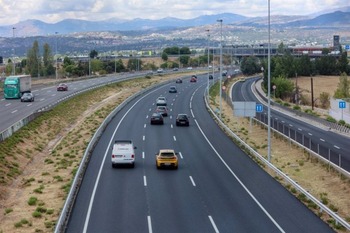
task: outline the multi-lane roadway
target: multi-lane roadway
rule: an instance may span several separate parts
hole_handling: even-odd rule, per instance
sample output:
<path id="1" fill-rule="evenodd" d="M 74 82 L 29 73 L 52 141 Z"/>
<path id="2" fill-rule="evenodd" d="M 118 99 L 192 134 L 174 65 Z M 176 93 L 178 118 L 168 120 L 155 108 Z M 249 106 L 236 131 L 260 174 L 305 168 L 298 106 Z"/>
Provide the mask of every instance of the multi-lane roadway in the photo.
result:
<path id="1" fill-rule="evenodd" d="M 108 126 L 93 151 L 65 232 L 152 232 L 156 233 L 201 232 L 332 232 L 331 228 L 321 220 L 238 148 L 222 131 L 213 120 L 206 109 L 203 97 L 207 83 L 207 76 L 198 76 L 198 83 L 190 83 L 187 77 L 182 84 L 167 84 L 151 91 L 133 100 L 117 114 Z M 137 147 L 135 168 L 113 168 L 110 161 L 112 145 L 115 139 L 131 139 Z M 177 170 L 166 169 L 156 170 L 155 155 L 158 149 L 173 149 L 179 153 L 179 166 Z M 150 125 L 150 116 L 155 110 L 155 99 L 160 96 L 164 96 L 168 99 L 169 116 L 165 118 L 165 125 Z M 181 112 L 190 115 L 190 127 L 175 127 L 175 116 Z M 168 93 L 169 85 L 176 85 L 179 93 Z"/>

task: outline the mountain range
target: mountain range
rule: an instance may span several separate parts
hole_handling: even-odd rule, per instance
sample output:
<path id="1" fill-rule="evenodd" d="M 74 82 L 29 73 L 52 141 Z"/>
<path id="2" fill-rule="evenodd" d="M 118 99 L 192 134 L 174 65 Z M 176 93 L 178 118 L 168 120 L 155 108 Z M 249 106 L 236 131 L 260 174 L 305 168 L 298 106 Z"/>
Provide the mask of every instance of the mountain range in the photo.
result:
<path id="1" fill-rule="evenodd" d="M 12 37 L 14 32 L 12 30 L 14 27 L 16 30 L 15 35 L 19 37 L 38 36 L 53 35 L 57 32 L 62 35 L 74 33 L 88 32 L 115 31 L 133 31 L 138 30 L 143 31 L 164 29 L 168 30 L 173 29 L 193 27 L 216 24 L 218 19 L 222 19 L 225 24 L 230 25 L 254 27 L 262 27 L 267 25 L 267 17 L 247 17 L 242 15 L 230 13 L 212 15 L 205 15 L 190 19 L 166 18 L 155 20 L 143 19 L 139 18 L 131 20 L 114 19 L 110 19 L 102 21 L 92 21 L 73 19 L 65 19 L 56 23 L 48 23 L 38 20 L 28 20 L 17 23 L 13 25 L 5 26 L 0 26 L 0 37 Z M 271 16 L 271 26 L 276 27 L 333 27 L 346 26 L 350 25 L 350 7 L 339 10 L 318 15 L 305 15 L 289 16 L 275 15 Z"/>

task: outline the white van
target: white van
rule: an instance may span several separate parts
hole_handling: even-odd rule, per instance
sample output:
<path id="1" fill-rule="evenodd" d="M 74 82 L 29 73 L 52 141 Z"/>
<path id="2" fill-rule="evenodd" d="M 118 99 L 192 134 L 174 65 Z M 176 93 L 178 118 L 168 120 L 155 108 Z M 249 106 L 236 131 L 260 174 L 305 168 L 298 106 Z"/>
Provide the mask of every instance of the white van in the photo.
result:
<path id="1" fill-rule="evenodd" d="M 116 140 L 113 146 L 112 154 L 111 158 L 112 166 L 113 168 L 117 166 L 118 164 L 121 165 L 131 165 L 131 167 L 134 167 L 135 163 L 135 153 L 134 149 L 136 149 L 136 148 L 131 140 Z"/>

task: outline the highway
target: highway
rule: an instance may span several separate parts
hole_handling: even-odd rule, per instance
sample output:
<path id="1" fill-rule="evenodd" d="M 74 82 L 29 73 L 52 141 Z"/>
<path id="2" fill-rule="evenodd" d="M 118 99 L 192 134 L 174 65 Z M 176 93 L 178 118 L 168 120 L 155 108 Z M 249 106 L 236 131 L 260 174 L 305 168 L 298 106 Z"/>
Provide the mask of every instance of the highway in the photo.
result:
<path id="1" fill-rule="evenodd" d="M 333 232 L 331 228 L 321 220 L 238 148 L 220 129 L 206 110 L 203 97 L 207 83 L 206 75 L 198 76 L 198 83 L 190 83 L 187 77 L 182 84 L 166 84 L 135 99 L 118 113 L 108 126 L 94 149 L 65 232 L 136 232 L 161 233 L 196 232 L 200 233 L 213 232 Z M 112 168 L 110 159 L 112 144 L 117 139 L 131 139 L 137 147 L 135 168 Z M 156 169 L 155 156 L 158 150 L 163 148 L 175 149 L 179 154 L 179 170 Z M 169 113 L 164 125 L 150 125 L 149 117 L 155 109 L 155 99 L 160 96 L 165 96 L 168 100 Z M 187 113 L 190 117 L 190 127 L 175 127 L 175 118 L 178 113 Z M 179 93 L 168 93 L 169 85 L 176 85 Z"/>
<path id="2" fill-rule="evenodd" d="M 310 148 L 317 153 L 321 155 L 326 159 L 330 160 L 337 165 L 341 165 L 344 170 L 350 171 L 350 153 L 349 138 L 331 131 L 316 126 L 295 118 L 290 114 L 286 114 L 280 111 L 277 111 L 271 108 L 271 126 L 277 129 L 281 132 L 302 144 L 308 148 Z M 244 82 L 238 82 L 233 86 L 231 94 L 233 101 L 251 101 L 259 103 L 260 102 L 252 92 L 252 85 L 258 78 L 252 78 Z M 265 104 L 263 113 L 257 113 L 256 119 L 257 118 L 267 124 L 267 107 Z M 342 162 L 339 162 L 340 158 Z"/>
<path id="3" fill-rule="evenodd" d="M 1 96 L 0 103 L 0 132 L 1 132 L 13 125 L 17 122 L 35 112 L 38 112 L 51 105 L 53 105 L 63 100 L 69 96 L 76 94 L 93 87 L 106 84 L 112 82 L 146 74 L 145 72 L 143 73 L 132 74 L 126 73 L 120 74 L 113 76 L 100 77 L 98 78 L 85 79 L 78 81 L 70 82 L 66 82 L 68 85 L 68 91 L 57 91 L 55 85 L 32 85 L 32 92 L 35 97 L 35 102 L 21 102 L 20 99 L 4 99 L 3 95 Z"/>

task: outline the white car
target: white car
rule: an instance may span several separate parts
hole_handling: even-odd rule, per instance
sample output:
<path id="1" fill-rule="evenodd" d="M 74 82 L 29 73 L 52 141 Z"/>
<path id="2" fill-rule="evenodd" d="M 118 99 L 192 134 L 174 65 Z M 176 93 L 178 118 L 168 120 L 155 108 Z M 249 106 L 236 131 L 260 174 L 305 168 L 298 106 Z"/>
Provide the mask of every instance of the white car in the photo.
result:
<path id="1" fill-rule="evenodd" d="M 161 68 L 160 67 L 157 71 L 157 73 L 163 73 L 164 70 Z"/>
<path id="2" fill-rule="evenodd" d="M 156 101 L 156 105 L 159 106 L 167 106 L 167 102 L 166 98 L 161 96 L 162 97 L 158 97 Z"/>
<path id="3" fill-rule="evenodd" d="M 135 163 L 135 153 L 134 149 L 136 149 L 136 148 L 131 140 L 116 140 L 113 146 L 113 148 L 111 158 L 112 166 L 113 168 L 117 166 L 118 165 L 131 165 L 131 167 L 134 167 Z"/>

